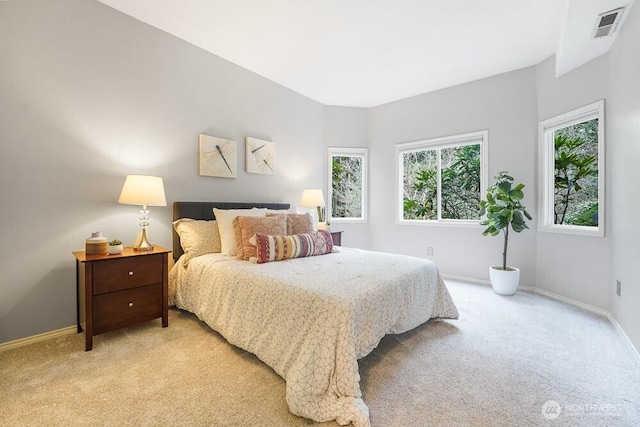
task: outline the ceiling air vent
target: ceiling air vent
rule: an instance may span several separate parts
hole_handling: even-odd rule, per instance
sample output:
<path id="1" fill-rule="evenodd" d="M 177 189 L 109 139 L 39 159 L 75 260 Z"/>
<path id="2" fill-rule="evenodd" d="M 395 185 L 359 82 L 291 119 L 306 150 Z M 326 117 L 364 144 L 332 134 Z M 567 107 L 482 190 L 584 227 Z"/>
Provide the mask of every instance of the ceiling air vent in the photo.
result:
<path id="1" fill-rule="evenodd" d="M 610 11 L 599 14 L 596 22 L 596 26 L 593 33 L 593 38 L 599 38 L 603 37 L 608 36 L 614 32 L 620 23 L 625 8 L 621 7 Z"/>

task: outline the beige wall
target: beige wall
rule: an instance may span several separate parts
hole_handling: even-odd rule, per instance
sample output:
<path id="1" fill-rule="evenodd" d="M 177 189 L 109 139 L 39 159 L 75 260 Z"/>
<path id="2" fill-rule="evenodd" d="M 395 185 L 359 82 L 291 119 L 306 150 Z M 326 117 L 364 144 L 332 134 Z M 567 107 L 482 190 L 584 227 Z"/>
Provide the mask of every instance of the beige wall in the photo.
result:
<path id="1" fill-rule="evenodd" d="M 537 287 L 544 290 L 605 310 L 609 310 L 609 254 L 611 237 L 608 228 L 610 221 L 606 221 L 604 237 L 591 237 L 542 232 L 538 233 L 537 260 L 536 267 L 538 274 Z M 555 78 L 555 63 L 553 57 L 536 66 L 537 78 L 538 120 L 542 121 L 592 103 L 605 98 L 605 109 L 608 110 L 608 56 L 604 55 L 559 78 Z M 606 167 L 606 180 L 611 179 L 611 171 Z M 612 143 L 605 137 L 606 148 Z M 605 118 L 605 126 L 609 125 Z"/>
<path id="2" fill-rule="evenodd" d="M 326 181 L 324 137 L 324 106 L 97 2 L 80 0 L 0 2 L 0 196 L 1 231 L 0 268 L 2 275 L 0 305 L 0 343 L 73 325 L 75 321 L 75 266 L 71 251 L 82 249 L 91 232 L 101 230 L 106 236 L 132 243 L 138 230 L 137 207 L 116 204 L 126 174 L 133 173 L 163 176 L 169 207 L 151 207 L 150 240 L 167 248 L 171 243 L 171 202 L 179 200 L 257 201 L 298 202 L 304 188 L 324 188 Z M 198 173 L 198 135 L 202 132 L 238 141 L 238 179 L 200 177 Z M 277 153 L 277 168 L 274 176 L 244 173 L 244 136 L 251 136 L 274 141 Z"/>
<path id="3" fill-rule="evenodd" d="M 371 185 L 372 190 L 370 194 L 372 237 L 374 249 L 427 257 L 427 247 L 434 247 L 434 259 L 443 273 L 465 277 L 488 280 L 488 266 L 498 264 L 502 261 L 502 239 L 482 236 L 483 226 L 465 226 L 397 225 L 396 220 L 397 193 L 395 146 L 399 143 L 484 130 L 488 130 L 489 179 L 502 170 L 509 170 L 516 179 L 526 185 L 524 205 L 533 209 L 536 204 L 536 146 L 537 124 L 535 81 L 535 68 L 527 68 L 462 85 L 406 99 L 371 109 L 369 121 Z M 508 263 L 521 268 L 521 284 L 531 286 L 536 286 L 535 248 L 536 244 L 536 231 L 527 230 L 510 238 Z M 530 226 L 535 230 L 535 220 Z"/>
<path id="4" fill-rule="evenodd" d="M 640 74 L 640 8 L 637 4 L 629 13 L 616 42 L 609 54 L 609 86 L 610 96 L 607 105 L 607 144 L 610 178 L 607 184 L 609 198 L 608 220 L 611 243 L 610 259 L 611 265 L 611 275 L 608 288 L 611 299 L 611 311 L 635 346 L 640 352 L 640 311 L 637 306 L 640 301 L 640 228 L 637 224 L 640 210 L 640 200 L 638 186 L 640 178 L 640 85 L 637 80 Z M 615 280 L 621 280 L 622 290 L 620 297 L 615 294 Z"/>
<path id="5" fill-rule="evenodd" d="M 368 130 L 368 109 L 346 107 L 326 106 L 325 111 L 325 146 L 330 147 L 350 147 L 367 148 L 369 139 Z M 331 224 L 332 231 L 343 231 L 342 244 L 346 246 L 366 249 L 371 247 L 370 220 L 366 223 L 354 223 L 335 221 Z M 369 186 L 368 200 L 377 190 Z M 376 172 L 369 170 L 368 178 Z M 368 202 L 366 210 L 370 210 L 370 202 Z M 328 162 L 328 156 L 325 154 L 325 161 Z M 327 188 L 329 184 L 327 176 Z M 367 215 L 371 217 L 371 211 Z M 328 176 L 328 163 L 327 166 L 327 174 Z"/>

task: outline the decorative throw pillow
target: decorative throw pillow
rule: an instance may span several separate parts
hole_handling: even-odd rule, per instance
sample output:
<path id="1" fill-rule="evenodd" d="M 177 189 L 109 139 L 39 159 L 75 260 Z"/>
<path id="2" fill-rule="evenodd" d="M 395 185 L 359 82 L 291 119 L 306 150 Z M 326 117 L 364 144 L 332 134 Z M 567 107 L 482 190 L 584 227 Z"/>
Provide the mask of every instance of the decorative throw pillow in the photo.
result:
<path id="1" fill-rule="evenodd" d="M 256 244 L 256 262 L 261 263 L 284 260 L 294 258 L 311 256 L 331 253 L 333 249 L 332 235 L 327 230 L 322 230 L 313 233 L 309 233 L 283 236 L 284 235 L 267 235 L 259 233 L 255 234 Z"/>
<path id="2" fill-rule="evenodd" d="M 279 214 L 269 212 L 266 216 L 284 215 L 287 217 L 288 223 L 287 235 L 302 234 L 312 233 L 315 231 L 313 221 L 311 214 L 307 213 L 302 214 L 292 213 Z"/>
<path id="3" fill-rule="evenodd" d="M 266 209 L 259 209 L 255 208 L 251 209 L 223 209 L 213 208 L 214 214 L 218 224 L 221 242 L 221 253 L 224 255 L 237 255 L 236 241 L 232 224 L 233 219 L 238 216 L 265 217 L 266 215 Z"/>
<path id="4" fill-rule="evenodd" d="M 260 233 L 268 235 L 282 235 L 286 233 L 287 229 L 287 221 L 286 217 L 282 215 L 267 217 L 252 217 L 238 216 L 233 221 L 234 233 L 236 237 L 237 251 L 237 258 L 243 260 L 249 260 L 256 257 L 256 242 L 254 237 L 256 233 Z"/>
<path id="5" fill-rule="evenodd" d="M 188 218 L 182 218 L 173 222 L 173 226 L 180 238 L 180 243 L 184 253 L 184 265 L 186 266 L 191 259 L 204 254 L 220 252 L 221 248 L 220 236 L 217 221 L 196 220 Z"/>

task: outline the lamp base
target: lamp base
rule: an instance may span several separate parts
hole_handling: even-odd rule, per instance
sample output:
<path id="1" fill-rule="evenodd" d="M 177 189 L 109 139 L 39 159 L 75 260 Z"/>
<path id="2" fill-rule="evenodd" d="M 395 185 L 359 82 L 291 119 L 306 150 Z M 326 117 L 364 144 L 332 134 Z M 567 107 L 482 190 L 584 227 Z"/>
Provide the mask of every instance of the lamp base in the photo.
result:
<path id="1" fill-rule="evenodd" d="M 146 251 L 153 250 L 153 245 L 148 241 L 147 236 L 147 227 L 143 226 L 140 234 L 134 246 L 134 250 L 139 251 Z"/>
<path id="2" fill-rule="evenodd" d="M 133 247 L 134 251 L 151 251 L 154 249 L 153 246 L 135 246 Z"/>

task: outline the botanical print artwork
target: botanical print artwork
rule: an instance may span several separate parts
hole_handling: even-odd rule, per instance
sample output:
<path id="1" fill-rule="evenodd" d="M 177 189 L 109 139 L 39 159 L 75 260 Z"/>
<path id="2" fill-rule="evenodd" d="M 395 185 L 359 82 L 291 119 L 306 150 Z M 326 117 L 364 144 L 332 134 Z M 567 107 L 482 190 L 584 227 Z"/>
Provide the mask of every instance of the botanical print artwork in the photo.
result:
<path id="1" fill-rule="evenodd" d="M 230 178 L 237 178 L 237 145 L 235 141 L 220 138 L 202 134 L 199 135 L 199 172 L 201 176 L 208 176 Z"/>
<path id="2" fill-rule="evenodd" d="M 274 171 L 275 157 L 275 145 L 271 142 L 250 137 L 246 137 L 246 170 L 248 173 L 267 174 L 272 175 Z"/>

